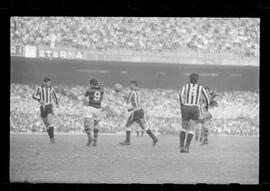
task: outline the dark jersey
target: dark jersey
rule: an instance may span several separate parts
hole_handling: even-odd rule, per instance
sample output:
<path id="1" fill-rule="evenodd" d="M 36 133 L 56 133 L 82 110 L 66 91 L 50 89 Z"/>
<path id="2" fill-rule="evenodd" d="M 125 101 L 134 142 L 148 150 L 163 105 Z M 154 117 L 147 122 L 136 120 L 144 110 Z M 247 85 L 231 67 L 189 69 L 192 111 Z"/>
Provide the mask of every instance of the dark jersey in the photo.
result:
<path id="1" fill-rule="evenodd" d="M 103 98 L 104 92 L 103 88 L 102 88 L 99 86 L 94 86 L 96 87 L 92 87 L 85 93 L 85 97 L 88 97 L 89 101 L 89 104 L 87 105 L 97 108 L 101 108 L 101 103 Z"/>

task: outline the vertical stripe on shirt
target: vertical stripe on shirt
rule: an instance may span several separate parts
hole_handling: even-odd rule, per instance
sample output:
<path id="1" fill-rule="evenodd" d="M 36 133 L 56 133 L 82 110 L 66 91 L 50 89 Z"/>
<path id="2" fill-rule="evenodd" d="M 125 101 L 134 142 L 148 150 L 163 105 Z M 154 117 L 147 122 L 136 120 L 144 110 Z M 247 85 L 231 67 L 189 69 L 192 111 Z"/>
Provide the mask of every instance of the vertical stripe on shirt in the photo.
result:
<path id="1" fill-rule="evenodd" d="M 204 88 L 200 85 L 198 84 L 194 84 L 188 83 L 184 85 L 182 90 L 181 92 L 180 101 L 182 104 L 193 105 L 199 106 L 200 99 L 202 95 L 202 93 L 207 102 L 207 106 L 208 108 L 209 99 Z M 186 96 L 183 97 L 184 93 Z"/>
<path id="2" fill-rule="evenodd" d="M 198 104 L 199 102 L 199 97 L 200 87 L 202 86 L 198 85 L 197 88 L 196 92 L 197 90 L 196 94 L 196 98 L 195 103 Z"/>
<path id="3" fill-rule="evenodd" d="M 190 85 L 192 84 L 188 84 L 188 89 L 186 93 L 186 99 L 185 103 L 189 103 L 189 99 L 190 91 Z"/>
<path id="4" fill-rule="evenodd" d="M 57 104 L 58 100 L 58 97 L 57 99 L 56 93 L 53 87 L 47 88 L 41 86 L 37 88 L 33 95 L 33 98 L 39 101 L 41 101 L 45 103 L 46 104 L 51 104 L 52 102 L 52 97 Z"/>

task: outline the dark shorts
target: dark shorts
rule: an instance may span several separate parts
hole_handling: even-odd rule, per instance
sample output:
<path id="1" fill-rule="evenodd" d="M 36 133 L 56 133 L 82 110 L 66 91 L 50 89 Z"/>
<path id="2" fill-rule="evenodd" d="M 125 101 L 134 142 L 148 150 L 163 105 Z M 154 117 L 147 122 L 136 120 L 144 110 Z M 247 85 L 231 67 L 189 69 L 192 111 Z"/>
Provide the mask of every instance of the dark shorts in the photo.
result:
<path id="1" fill-rule="evenodd" d="M 196 106 L 188 106 L 184 105 L 181 107 L 181 111 L 182 119 L 188 120 L 192 119 L 191 120 L 197 121 L 199 118 L 199 108 Z"/>
<path id="2" fill-rule="evenodd" d="M 128 119 L 126 126 L 130 126 L 135 122 L 140 123 L 140 120 L 143 119 L 144 119 L 144 113 L 143 109 L 138 109 L 140 110 L 137 110 L 133 112 L 132 111 Z"/>
<path id="3" fill-rule="evenodd" d="M 52 104 L 48 104 L 50 105 L 45 105 L 45 107 L 41 106 L 40 107 L 41 116 L 42 118 L 46 118 L 48 115 L 49 114 L 53 114 L 53 111 Z"/>

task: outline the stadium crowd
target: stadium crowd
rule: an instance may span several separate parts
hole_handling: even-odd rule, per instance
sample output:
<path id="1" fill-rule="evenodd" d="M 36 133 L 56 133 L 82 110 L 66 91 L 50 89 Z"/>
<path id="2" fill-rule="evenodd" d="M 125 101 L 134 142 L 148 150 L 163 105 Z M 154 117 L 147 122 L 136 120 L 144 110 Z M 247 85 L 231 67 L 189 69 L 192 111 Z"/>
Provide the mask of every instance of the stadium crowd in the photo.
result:
<path id="1" fill-rule="evenodd" d="M 232 51 L 238 54 L 248 56 L 257 56 L 259 53 L 259 41 L 260 37 L 259 26 L 260 24 L 259 19 L 253 18 L 167 18 L 163 17 L 158 18 L 154 17 L 147 18 L 129 17 L 11 17 L 11 30 L 10 37 L 11 43 L 52 46 L 67 47 L 91 50 L 126 49 L 139 51 L 144 50 L 152 51 L 187 50 L 187 49 L 206 52 L 217 52 L 227 50 Z"/>
<path id="2" fill-rule="evenodd" d="M 217 99 L 219 106 L 210 110 L 214 116 L 212 126 L 210 129 L 211 134 L 216 135 L 259 135 L 259 94 L 254 92 L 235 91 L 231 92 L 218 92 L 222 97 Z M 180 113 L 178 97 L 178 90 L 150 89 L 141 89 L 142 106 L 146 111 L 146 117 L 148 120 L 148 125 L 156 132 L 161 134 L 178 132 L 180 128 Z M 44 131 L 45 127 L 39 116 L 39 103 L 32 99 L 32 95 L 37 85 L 15 84 L 10 84 L 10 130 L 14 132 L 37 132 Z M 84 132 L 82 114 L 82 99 L 87 87 L 79 86 L 68 87 L 66 86 L 55 87 L 60 100 L 59 107 L 54 109 L 55 114 L 54 121 L 57 132 L 68 132 L 79 133 Z M 100 131 L 104 133 L 119 133 L 124 132 L 124 125 L 128 115 L 127 108 L 120 94 L 109 88 L 105 88 L 104 106 L 103 118 L 101 122 L 101 127 Z"/>

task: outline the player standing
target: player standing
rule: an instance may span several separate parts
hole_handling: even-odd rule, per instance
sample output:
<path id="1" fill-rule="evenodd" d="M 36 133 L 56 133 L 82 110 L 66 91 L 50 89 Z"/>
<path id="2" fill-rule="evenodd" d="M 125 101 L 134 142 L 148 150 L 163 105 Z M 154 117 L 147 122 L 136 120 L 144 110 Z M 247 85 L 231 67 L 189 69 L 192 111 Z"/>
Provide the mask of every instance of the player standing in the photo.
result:
<path id="1" fill-rule="evenodd" d="M 189 151 L 190 144 L 192 140 L 194 132 L 194 128 L 196 124 L 196 122 L 199 118 L 199 111 L 200 99 L 203 95 L 206 101 L 206 110 L 208 110 L 209 100 L 208 96 L 203 86 L 197 84 L 200 75 L 193 73 L 189 76 L 190 83 L 188 83 L 183 86 L 179 96 L 180 100 L 181 113 L 182 119 L 182 128 L 180 131 L 180 152 L 183 153 L 188 153 Z M 186 140 L 186 145 L 185 143 Z"/>
<path id="2" fill-rule="evenodd" d="M 98 82 L 96 79 L 91 79 L 89 82 L 90 86 L 84 96 L 88 98 L 88 102 L 84 107 L 84 127 L 88 137 L 87 146 L 90 146 L 93 141 L 93 146 L 97 146 L 97 139 L 99 130 L 99 126 L 98 124 L 101 118 L 102 112 L 101 103 L 103 98 L 104 92 L 103 88 Z M 92 137 L 91 126 L 91 120 L 93 120 L 93 132 L 94 138 Z"/>
<path id="3" fill-rule="evenodd" d="M 201 145 L 205 145 L 208 144 L 208 140 L 209 128 L 211 124 L 212 114 L 208 111 L 206 109 L 206 103 L 205 99 L 202 99 L 201 108 L 201 116 L 199 121 L 201 124 L 201 131 L 200 140 L 202 137 L 202 141 Z M 205 89 L 209 98 L 209 109 L 214 108 L 212 107 L 217 107 L 218 105 L 214 97 L 221 96 L 216 93 L 212 91 L 207 87 Z"/>
<path id="4" fill-rule="evenodd" d="M 44 78 L 43 84 L 35 90 L 32 97 L 40 103 L 40 109 L 41 117 L 46 127 L 51 143 L 55 143 L 54 132 L 54 128 L 52 122 L 53 108 L 52 101 L 53 99 L 58 107 L 58 99 L 55 90 L 51 85 L 51 79 L 46 77 L 47 78 Z"/>
<path id="5" fill-rule="evenodd" d="M 137 122 L 143 130 L 145 130 L 148 135 L 152 138 L 153 142 L 153 146 L 155 146 L 158 141 L 158 140 L 156 137 L 148 127 L 146 127 L 146 122 L 144 116 L 144 111 L 141 107 L 139 101 L 138 86 L 137 81 L 131 81 L 129 86 L 130 90 L 129 96 L 128 96 L 127 100 L 127 104 L 130 104 L 131 106 L 132 107 L 127 110 L 130 112 L 130 115 L 125 126 L 126 128 L 126 140 L 120 143 L 122 145 L 130 145 L 130 139 L 131 125 L 135 122 Z"/>

